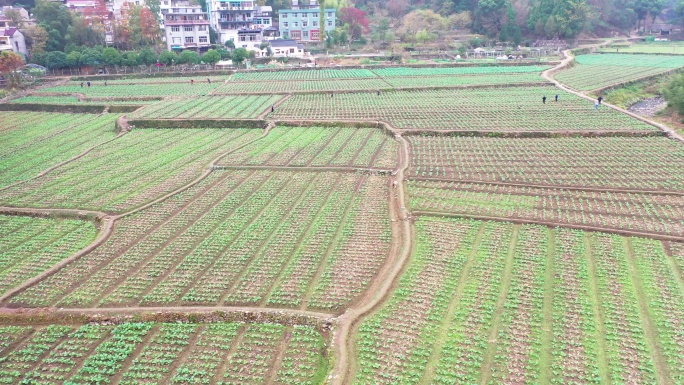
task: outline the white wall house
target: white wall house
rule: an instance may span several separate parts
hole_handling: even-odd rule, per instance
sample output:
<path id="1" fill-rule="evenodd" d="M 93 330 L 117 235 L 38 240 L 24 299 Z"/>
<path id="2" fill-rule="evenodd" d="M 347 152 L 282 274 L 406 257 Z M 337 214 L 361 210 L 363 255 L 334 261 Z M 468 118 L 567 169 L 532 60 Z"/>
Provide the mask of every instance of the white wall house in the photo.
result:
<path id="1" fill-rule="evenodd" d="M 200 5 L 191 5 L 190 0 L 161 0 L 161 6 L 162 20 L 168 50 L 183 50 L 187 49 L 199 51 L 210 49 L 210 31 L 209 33 L 210 22 L 208 14 L 202 11 Z"/>
<path id="2" fill-rule="evenodd" d="M 260 51 L 260 47 L 263 41 L 273 38 L 276 34 L 270 33 L 265 36 L 264 31 L 272 30 L 273 21 L 272 18 L 272 7 L 268 6 L 257 6 L 255 0 L 211 0 L 210 5 L 210 12 L 212 23 L 218 35 L 219 44 L 224 44 L 228 41 L 233 41 L 236 48 L 245 48 L 252 51 Z"/>
<path id="3" fill-rule="evenodd" d="M 295 57 L 300 58 L 306 56 L 307 54 L 304 50 L 303 44 L 299 43 L 295 40 L 289 39 L 280 39 L 276 40 L 272 40 L 269 42 L 271 49 L 273 57 Z"/>
<path id="4" fill-rule="evenodd" d="M 24 35 L 16 28 L 10 28 L 0 29 L 1 34 L 0 37 L 0 51 L 11 51 L 21 55 L 25 57 L 28 53 Z"/>

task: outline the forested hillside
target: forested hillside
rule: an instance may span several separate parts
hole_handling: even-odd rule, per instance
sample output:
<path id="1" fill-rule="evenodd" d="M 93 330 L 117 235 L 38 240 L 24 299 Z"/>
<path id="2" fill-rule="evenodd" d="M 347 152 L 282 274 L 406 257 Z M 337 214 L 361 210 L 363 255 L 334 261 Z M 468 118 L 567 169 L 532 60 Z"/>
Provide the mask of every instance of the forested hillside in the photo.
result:
<path id="1" fill-rule="evenodd" d="M 681 24 L 684 13 L 684 1 L 678 0 L 327 0 L 326 5 L 340 8 L 352 6 L 365 11 L 373 23 L 379 26 L 384 22 L 400 28 L 393 30 L 403 38 L 415 33 L 410 24 L 420 24 L 421 29 L 426 28 L 430 32 L 434 33 L 457 29 L 465 29 L 494 38 L 511 41 L 520 41 L 522 36 L 538 39 L 573 39 L 583 34 L 602 36 L 627 35 L 632 31 L 645 28 L 656 22 Z M 290 7 L 290 0 L 266 0 L 265 3 L 277 9 Z"/>

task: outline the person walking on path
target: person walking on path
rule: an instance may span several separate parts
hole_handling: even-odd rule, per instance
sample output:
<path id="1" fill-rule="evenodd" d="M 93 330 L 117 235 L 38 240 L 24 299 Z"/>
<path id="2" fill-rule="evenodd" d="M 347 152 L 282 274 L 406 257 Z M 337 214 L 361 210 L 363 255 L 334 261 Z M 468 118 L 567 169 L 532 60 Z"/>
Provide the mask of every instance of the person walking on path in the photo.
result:
<path id="1" fill-rule="evenodd" d="M 271 108 L 271 109 L 272 114 L 275 110 L 274 105 L 272 105 Z"/>
<path id="2" fill-rule="evenodd" d="M 557 93 L 555 96 L 555 100 L 557 103 L 559 99 L 559 95 Z"/>
<path id="3" fill-rule="evenodd" d="M 598 100 L 597 99 L 594 103 L 594 109 L 597 110 L 599 109 L 599 104 L 600 104 Z"/>
<path id="4" fill-rule="evenodd" d="M 211 82 L 210 78 L 207 78 L 208 84 L 211 84 Z"/>
<path id="5" fill-rule="evenodd" d="M 597 101 L 598 101 L 599 106 L 601 103 L 602 105 L 602 100 L 603 100 L 602 96 L 599 96 Z"/>
<path id="6" fill-rule="evenodd" d="M 546 98 L 547 100 L 546 96 L 543 96 L 542 101 L 544 105 L 546 102 Z"/>

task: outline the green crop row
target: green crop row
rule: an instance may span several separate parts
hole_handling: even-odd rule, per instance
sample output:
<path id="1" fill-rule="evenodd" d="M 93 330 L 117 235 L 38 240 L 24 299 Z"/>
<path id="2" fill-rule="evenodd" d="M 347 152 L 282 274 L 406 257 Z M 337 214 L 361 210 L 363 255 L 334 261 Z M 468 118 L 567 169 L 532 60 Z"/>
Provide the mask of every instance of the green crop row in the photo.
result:
<path id="1" fill-rule="evenodd" d="M 120 211 L 136 207 L 176 189 L 196 178 L 212 159 L 261 135 L 258 130 L 240 129 L 221 130 L 215 129 L 142 130 L 134 131 L 102 147 L 97 148 L 78 160 L 65 165 L 42 177 L 0 192 L 0 202 L 16 205 L 38 207 L 87 208 Z"/>
<path id="2" fill-rule="evenodd" d="M 199 185 L 118 223 L 115 233 L 99 248 L 19 295 L 13 302 L 34 306 L 53 303 L 69 307 L 96 306 L 214 305 L 219 304 L 239 305 L 306 306 L 313 308 L 339 309 L 364 291 L 388 254 L 391 240 L 387 210 L 387 181 L 381 177 L 366 177 L 351 173 L 310 173 L 255 171 L 217 171 Z"/>
<path id="3" fill-rule="evenodd" d="M 565 93 L 554 87 L 496 87 L 480 89 L 455 90 L 408 91 L 386 92 L 379 95 L 372 93 L 356 93 L 329 95 L 295 95 L 284 102 L 268 117 L 286 119 L 339 120 L 385 121 L 400 129 L 418 129 L 503 132 L 556 131 L 652 131 L 657 129 L 625 115 L 607 108 L 595 110 L 592 103 L 569 93 Z M 552 101 L 557 93 L 560 102 Z M 546 105 L 542 103 L 543 95 L 547 97 Z"/>
<path id="4" fill-rule="evenodd" d="M 0 234 L 0 294 L 5 292 L 39 274 L 91 243 L 95 239 L 96 229 L 91 222 L 75 220 L 45 219 L 10 216 L 0 216 L 0 227 L 4 230 Z"/>
<path id="5" fill-rule="evenodd" d="M 297 127 L 276 127 L 270 131 L 267 137 L 237 151 L 221 161 L 220 165 L 257 165 L 307 167 L 323 166 L 334 167 L 350 167 L 385 168 L 392 169 L 396 167 L 398 145 L 395 141 L 379 129 L 361 128 L 298 127 Z"/>
<path id="6" fill-rule="evenodd" d="M 681 203 L 681 197 L 674 195 L 665 195 L 567 190 L 559 188 L 520 187 L 471 183 L 424 181 L 416 181 L 409 184 L 409 193 L 412 209 L 432 212 L 506 218 L 520 218 L 537 222 L 591 227 L 603 229 L 636 231 L 654 234 L 680 235 L 684 233 L 684 207 Z"/>
<path id="7" fill-rule="evenodd" d="M 391 297 L 383 307 L 363 321 L 356 339 L 358 367 L 354 383 L 427 383 L 442 384 L 465 383 L 600 383 L 637 381 L 641 383 L 677 383 L 681 376 L 681 349 L 676 342 L 680 332 L 681 294 L 671 273 L 659 280 L 658 274 L 667 264 L 661 242 L 531 225 L 515 225 L 498 222 L 482 222 L 464 219 L 422 218 L 416 223 L 417 243 L 415 252 Z M 657 337 L 652 340 L 646 333 L 646 316 L 655 316 L 656 326 L 648 331 Z M 661 353 L 667 358 L 657 375 L 654 362 Z M 643 299 L 634 288 L 640 284 L 647 295 Z M 653 253 L 662 257 L 642 259 Z"/>
<path id="8" fill-rule="evenodd" d="M 675 141 L 662 137 L 640 138 L 611 137 L 601 138 L 528 138 L 524 139 L 471 137 L 428 137 L 410 136 L 411 156 L 410 176 L 422 178 L 442 178 L 465 181 L 520 183 L 566 187 L 570 186 L 624 189 L 684 191 L 684 171 L 678 166 L 684 162 L 684 148 Z"/>
<path id="9" fill-rule="evenodd" d="M 311 327 L 298 326 L 288 327 L 276 324 L 215 323 L 209 324 L 175 323 L 126 323 L 118 325 L 87 325 L 79 327 L 54 325 L 43 327 L 0 327 L 0 341 L 8 341 L 0 366 L 0 383 L 45 385 L 58 383 L 71 384 L 108 384 L 114 382 L 125 384 L 151 383 L 198 384 L 220 383 L 229 384 L 260 384 L 269 381 L 281 384 L 312 384 L 326 368 L 326 344 L 321 334 Z"/>
<path id="10" fill-rule="evenodd" d="M 256 118 L 261 114 L 267 111 L 273 105 L 282 98 L 282 95 L 271 95 L 267 96 L 247 96 L 221 97 L 219 96 L 199 97 L 192 100 L 181 99 L 181 100 L 176 99 L 166 100 L 147 107 L 139 111 L 132 115 L 133 118 L 152 119 L 162 118 L 167 119 L 177 118 L 184 119 L 218 118 L 222 119 L 235 118 Z"/>

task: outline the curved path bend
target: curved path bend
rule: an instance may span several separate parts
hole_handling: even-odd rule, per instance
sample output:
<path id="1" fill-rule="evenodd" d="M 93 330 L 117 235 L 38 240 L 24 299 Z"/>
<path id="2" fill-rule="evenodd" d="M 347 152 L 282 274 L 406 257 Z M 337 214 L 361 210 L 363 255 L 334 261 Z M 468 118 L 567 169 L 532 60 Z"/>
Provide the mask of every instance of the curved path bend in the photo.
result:
<path id="1" fill-rule="evenodd" d="M 567 67 L 575 58 L 570 50 L 563 51 L 565 57 L 559 65 L 543 72 L 541 76 L 548 80 L 564 91 L 593 102 L 594 98 L 588 96 L 571 88 L 556 80 L 553 75 L 557 72 Z M 669 127 L 616 106 L 602 101 L 602 104 L 610 108 L 632 117 L 645 123 L 655 127 L 666 133 L 671 138 L 684 142 L 684 137 L 673 129 Z"/>

